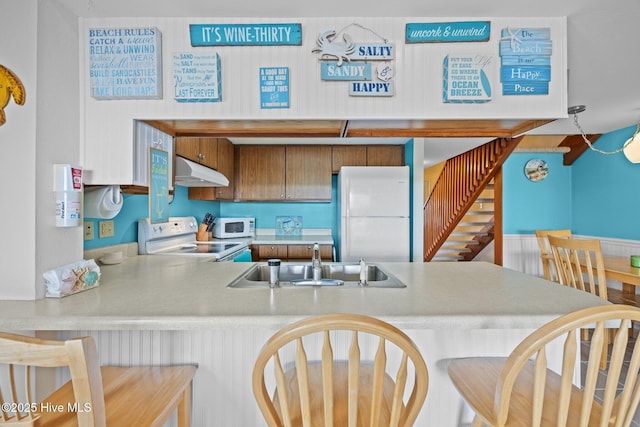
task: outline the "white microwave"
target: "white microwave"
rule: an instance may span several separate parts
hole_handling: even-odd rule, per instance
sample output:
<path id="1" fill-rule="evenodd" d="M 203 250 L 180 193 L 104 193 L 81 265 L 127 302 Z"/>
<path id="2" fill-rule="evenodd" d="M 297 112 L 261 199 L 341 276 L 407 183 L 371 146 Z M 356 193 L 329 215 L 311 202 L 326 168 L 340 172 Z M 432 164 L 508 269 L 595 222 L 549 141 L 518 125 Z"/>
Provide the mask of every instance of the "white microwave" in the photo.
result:
<path id="1" fill-rule="evenodd" d="M 213 236 L 217 238 L 228 238 L 251 237 L 255 237 L 255 218 L 217 218 L 213 230 Z"/>

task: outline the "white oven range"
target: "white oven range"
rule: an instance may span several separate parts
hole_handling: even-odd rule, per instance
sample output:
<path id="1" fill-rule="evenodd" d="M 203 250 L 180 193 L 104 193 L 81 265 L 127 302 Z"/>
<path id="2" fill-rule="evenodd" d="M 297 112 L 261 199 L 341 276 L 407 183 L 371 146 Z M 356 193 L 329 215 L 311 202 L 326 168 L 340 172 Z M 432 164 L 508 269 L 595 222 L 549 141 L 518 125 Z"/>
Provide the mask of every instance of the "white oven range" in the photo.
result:
<path id="1" fill-rule="evenodd" d="M 186 217 L 170 217 L 168 222 L 158 223 L 151 223 L 149 218 L 140 218 L 138 222 L 138 252 L 142 255 L 189 256 L 208 257 L 213 261 L 232 261 L 241 254 L 248 250 L 248 243 L 240 241 L 211 241 L 205 242 L 196 240 L 196 235 L 198 224 L 194 216 Z"/>

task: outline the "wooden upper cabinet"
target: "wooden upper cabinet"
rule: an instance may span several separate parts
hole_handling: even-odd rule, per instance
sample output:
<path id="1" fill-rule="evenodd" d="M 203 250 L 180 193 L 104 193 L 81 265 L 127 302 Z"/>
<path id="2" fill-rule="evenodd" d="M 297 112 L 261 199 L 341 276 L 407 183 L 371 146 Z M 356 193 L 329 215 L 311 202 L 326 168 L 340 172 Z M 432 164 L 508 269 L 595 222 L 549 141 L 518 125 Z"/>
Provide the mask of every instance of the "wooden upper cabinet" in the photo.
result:
<path id="1" fill-rule="evenodd" d="M 276 201 L 324 201 L 331 200 L 331 147 L 310 145 L 301 146 L 267 145 L 252 146 L 246 145 L 238 145 L 237 200 Z"/>
<path id="2" fill-rule="evenodd" d="M 331 195 L 332 191 L 331 184 L 331 147 L 323 145 L 304 145 L 300 146 L 286 146 L 286 199 L 291 200 L 331 200 Z"/>
<path id="3" fill-rule="evenodd" d="M 235 175 L 235 164 L 234 145 L 228 140 L 224 138 L 219 138 L 217 145 L 218 171 L 228 178 L 229 182 L 229 187 L 215 187 L 215 195 L 217 200 L 233 200 L 235 195 L 234 189 Z"/>
<path id="4" fill-rule="evenodd" d="M 404 145 L 369 145 L 367 148 L 367 166 L 402 166 L 405 164 L 404 159 Z"/>
<path id="5" fill-rule="evenodd" d="M 367 166 L 367 146 L 363 145 L 343 145 L 339 146 L 332 146 L 332 173 L 337 174 L 342 166 Z"/>
<path id="6" fill-rule="evenodd" d="M 237 175 L 237 199 L 242 200 L 285 200 L 285 146 L 263 145 L 254 146 L 252 145 L 239 145 L 237 162 L 238 166 Z"/>
<path id="7" fill-rule="evenodd" d="M 211 138 L 181 137 L 176 142 L 176 154 L 217 170 L 225 176 L 229 181 L 229 186 L 225 187 L 190 187 L 188 190 L 188 198 L 198 200 L 233 200 L 235 195 L 234 191 L 235 173 L 235 166 L 234 145 L 228 140 L 224 138 Z M 215 153 L 211 148 L 216 147 Z M 213 144 L 211 140 L 216 140 Z M 177 147 L 181 147 L 180 152 Z"/>
<path id="8" fill-rule="evenodd" d="M 337 174 L 342 166 L 404 166 L 404 145 L 334 145 L 332 148 L 332 173 Z"/>
<path id="9" fill-rule="evenodd" d="M 206 137 L 176 137 L 175 149 L 176 155 L 183 157 L 203 165 L 214 169 L 218 169 L 218 157 L 217 152 L 218 148 L 218 138 Z"/>

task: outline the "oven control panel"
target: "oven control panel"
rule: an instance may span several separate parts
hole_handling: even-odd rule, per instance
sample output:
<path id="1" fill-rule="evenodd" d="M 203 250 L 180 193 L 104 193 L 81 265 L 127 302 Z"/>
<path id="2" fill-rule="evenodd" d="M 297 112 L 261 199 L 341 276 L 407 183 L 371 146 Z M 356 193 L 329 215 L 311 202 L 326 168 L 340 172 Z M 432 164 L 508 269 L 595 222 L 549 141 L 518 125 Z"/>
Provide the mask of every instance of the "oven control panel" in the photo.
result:
<path id="1" fill-rule="evenodd" d="M 138 222 L 138 243 L 144 245 L 151 241 L 177 237 L 196 233 L 198 226 L 195 217 L 170 217 L 168 222 L 158 223 L 151 223 L 149 218 L 140 218 Z"/>

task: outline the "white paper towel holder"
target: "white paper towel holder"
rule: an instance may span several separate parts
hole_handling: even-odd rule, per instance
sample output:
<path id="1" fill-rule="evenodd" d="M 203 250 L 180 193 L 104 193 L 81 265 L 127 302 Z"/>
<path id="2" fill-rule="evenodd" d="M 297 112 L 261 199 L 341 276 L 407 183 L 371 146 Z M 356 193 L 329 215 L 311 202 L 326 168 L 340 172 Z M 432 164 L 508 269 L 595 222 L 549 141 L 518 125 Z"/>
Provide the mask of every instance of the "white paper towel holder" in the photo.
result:
<path id="1" fill-rule="evenodd" d="M 115 217 L 121 210 L 123 203 L 123 199 L 121 194 L 119 185 L 112 185 L 108 186 L 101 186 L 85 188 L 84 205 L 84 218 L 93 218 L 110 219 Z"/>

